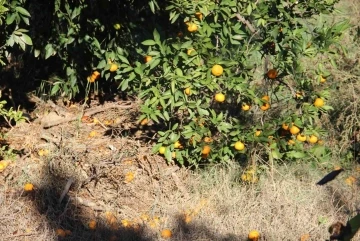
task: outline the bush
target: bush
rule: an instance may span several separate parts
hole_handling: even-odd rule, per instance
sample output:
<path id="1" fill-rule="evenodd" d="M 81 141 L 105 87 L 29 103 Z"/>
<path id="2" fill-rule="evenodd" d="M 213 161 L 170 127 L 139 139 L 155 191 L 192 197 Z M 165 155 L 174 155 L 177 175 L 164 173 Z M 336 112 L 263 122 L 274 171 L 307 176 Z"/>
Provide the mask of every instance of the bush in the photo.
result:
<path id="1" fill-rule="evenodd" d="M 332 109 L 325 102 L 330 96 L 326 82 L 329 74 L 320 62 L 313 67 L 303 63 L 315 62 L 318 55 L 326 55 L 333 65 L 339 51 L 344 51 L 340 43 L 341 33 L 350 26 L 346 20 L 331 25 L 321 20 L 322 15 L 332 13 L 337 2 L 329 0 L 285 1 L 271 0 L 259 2 L 226 0 L 220 2 L 207 0 L 199 1 L 179 0 L 169 1 L 151 0 L 147 6 L 140 1 L 126 2 L 113 0 L 105 1 L 55 1 L 47 6 L 51 11 L 36 12 L 34 19 L 42 19 L 41 14 L 53 14 L 46 29 L 52 29 L 52 32 L 40 32 L 33 26 L 31 39 L 36 39 L 32 51 L 36 57 L 45 59 L 56 58 L 60 61 L 63 72 L 48 87 L 50 95 L 74 97 L 90 86 L 100 90 L 115 83 L 119 90 L 129 95 L 138 95 L 142 102 L 139 123 L 145 124 L 151 119 L 158 124 L 158 144 L 154 146 L 153 151 L 163 153 L 168 161 L 176 160 L 180 164 L 198 165 L 203 162 L 225 162 L 233 158 L 240 159 L 256 153 L 271 159 L 302 160 L 311 159 L 325 161 L 330 158 L 330 151 L 323 144 L 327 131 L 321 128 L 320 116 Z M 27 16 L 22 9 L 16 13 L 23 19 Z M 29 8 L 36 9 L 36 3 L 30 3 Z"/>

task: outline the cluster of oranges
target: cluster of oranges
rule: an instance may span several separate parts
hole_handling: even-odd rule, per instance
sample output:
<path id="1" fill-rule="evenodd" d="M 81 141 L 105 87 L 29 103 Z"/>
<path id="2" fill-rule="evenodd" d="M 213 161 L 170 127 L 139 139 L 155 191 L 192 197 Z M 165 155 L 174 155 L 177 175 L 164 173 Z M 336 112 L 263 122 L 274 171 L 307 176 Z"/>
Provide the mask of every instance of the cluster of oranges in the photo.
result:
<path id="1" fill-rule="evenodd" d="M 91 74 L 92 75 L 87 78 L 88 82 L 92 83 L 96 81 L 100 76 L 100 73 L 97 71 L 95 71 Z"/>
<path id="2" fill-rule="evenodd" d="M 191 33 L 193 33 L 197 31 L 198 29 L 198 27 L 196 23 L 190 22 L 185 22 L 185 23 L 187 26 L 187 30 Z M 196 11 L 195 16 L 198 20 L 202 21 L 203 18 L 203 14 L 201 12 L 197 12 Z"/>
<path id="3" fill-rule="evenodd" d="M 293 123 L 292 122 L 291 128 L 288 124 L 284 123 L 282 125 L 282 129 L 286 130 L 284 131 L 289 131 L 292 135 L 296 135 L 296 140 L 297 140 L 301 142 L 305 142 L 306 141 L 312 144 L 319 143 L 317 144 L 322 144 L 322 140 L 319 140 L 317 136 L 315 135 L 306 136 L 305 134 L 299 132 L 301 131 L 300 128 Z M 288 142 L 289 145 L 291 145 L 295 144 L 295 141 L 291 139 Z"/>

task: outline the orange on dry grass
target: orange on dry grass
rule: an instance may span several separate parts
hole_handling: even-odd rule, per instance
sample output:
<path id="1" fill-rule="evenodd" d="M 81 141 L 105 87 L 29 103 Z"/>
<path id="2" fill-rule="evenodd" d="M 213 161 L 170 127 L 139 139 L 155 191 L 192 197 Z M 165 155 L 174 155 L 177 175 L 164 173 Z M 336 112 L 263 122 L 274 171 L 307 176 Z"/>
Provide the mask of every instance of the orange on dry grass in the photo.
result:
<path id="1" fill-rule="evenodd" d="M 30 183 L 26 183 L 24 186 L 24 191 L 29 192 L 30 192 L 34 190 L 34 185 Z"/>
<path id="2" fill-rule="evenodd" d="M 147 120 L 149 119 L 145 118 L 140 122 L 140 125 L 145 126 L 143 125 L 147 125 L 149 121 Z"/>
<path id="3" fill-rule="evenodd" d="M 171 238 L 172 237 L 172 233 L 170 229 L 165 229 L 161 231 L 161 237 L 165 239 Z"/>
<path id="4" fill-rule="evenodd" d="M 253 230 L 249 232 L 248 237 L 249 239 L 253 241 L 257 241 L 260 237 L 260 233 L 256 230 Z"/>
<path id="5" fill-rule="evenodd" d="M 65 237 L 66 235 L 66 234 L 65 230 L 61 229 L 56 229 L 55 233 L 56 233 L 57 236 L 61 237 Z"/>
<path id="6" fill-rule="evenodd" d="M 90 220 L 88 224 L 88 228 L 92 230 L 95 230 L 97 225 L 96 221 L 94 220 Z"/>
<path id="7" fill-rule="evenodd" d="M 125 175 L 124 183 L 127 183 L 125 184 L 132 182 L 135 176 L 136 175 L 132 172 L 127 172 Z"/>

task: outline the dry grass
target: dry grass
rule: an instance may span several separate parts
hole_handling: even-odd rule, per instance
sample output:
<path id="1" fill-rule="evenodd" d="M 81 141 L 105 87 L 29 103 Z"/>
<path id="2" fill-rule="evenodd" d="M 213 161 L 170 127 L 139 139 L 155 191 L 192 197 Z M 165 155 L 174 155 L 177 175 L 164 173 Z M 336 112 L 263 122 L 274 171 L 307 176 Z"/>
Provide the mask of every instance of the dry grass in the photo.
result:
<path id="1" fill-rule="evenodd" d="M 21 189 L 2 185 L 1 191 L 0 220 L 0 231 L 6 239 L 19 240 L 56 240 L 54 230 L 61 227 L 72 231 L 71 235 L 63 240 L 110 240 L 111 235 L 116 235 L 119 240 L 160 240 L 159 235 L 161 229 L 170 228 L 173 232 L 173 240 L 246 240 L 247 233 L 252 229 L 256 229 L 260 231 L 264 240 L 299 240 L 302 234 L 310 234 L 310 240 L 325 240 L 328 236 L 327 228 L 334 221 L 347 221 L 347 210 L 352 210 L 360 204 L 358 185 L 352 189 L 343 184 L 344 175 L 326 187 L 315 186 L 315 182 L 320 178 L 320 174 L 308 166 L 303 166 L 296 169 L 292 168 L 279 167 L 277 171 L 273 176 L 264 174 L 257 185 L 244 185 L 236 181 L 240 172 L 240 167 L 234 164 L 226 167 L 213 167 L 206 171 L 192 172 L 183 170 L 174 172 L 176 175 L 185 174 L 178 184 L 169 178 L 158 182 L 155 187 L 150 185 L 138 187 L 136 182 L 126 185 L 137 189 L 136 192 L 143 194 L 143 198 L 139 197 L 135 200 L 119 191 L 118 196 L 113 202 L 104 209 L 98 210 L 94 207 L 89 207 L 72 201 L 73 191 L 69 194 L 68 204 L 58 206 L 56 202 L 59 195 L 51 190 L 55 186 L 37 186 L 36 192 L 29 194 L 23 194 Z M 102 196 L 97 196 L 96 188 L 90 187 L 94 201 L 102 203 L 106 202 L 107 195 L 111 195 L 112 190 L 102 190 Z M 159 225 L 151 228 L 151 222 L 141 221 L 140 216 L 145 213 L 150 217 L 159 216 Z M 117 217 L 118 221 L 114 228 L 106 222 L 105 213 L 108 209 Z M 134 229 L 121 227 L 120 221 L 125 219 L 140 224 L 139 229 Z M 96 231 L 88 230 L 87 223 L 92 219 L 97 220 L 100 226 Z M 145 200 L 149 191 L 155 192 L 151 200 Z M 191 218 L 191 222 L 187 223 L 183 220 L 187 213 Z M 83 193 L 78 192 L 78 197 Z"/>

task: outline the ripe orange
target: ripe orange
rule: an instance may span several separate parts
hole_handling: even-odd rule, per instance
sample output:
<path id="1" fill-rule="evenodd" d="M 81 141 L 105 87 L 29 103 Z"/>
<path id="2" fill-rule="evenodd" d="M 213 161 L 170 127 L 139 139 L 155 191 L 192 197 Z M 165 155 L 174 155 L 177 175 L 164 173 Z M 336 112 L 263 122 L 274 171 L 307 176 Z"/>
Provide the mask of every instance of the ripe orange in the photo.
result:
<path id="1" fill-rule="evenodd" d="M 223 67 L 220 65 L 217 64 L 212 67 L 211 72 L 213 75 L 218 77 L 222 75 L 223 73 Z"/>
<path id="2" fill-rule="evenodd" d="M 166 147 L 163 146 L 159 148 L 159 152 L 160 154 L 164 154 L 166 150 Z"/>
<path id="3" fill-rule="evenodd" d="M 215 99 L 216 101 L 221 103 L 225 101 L 225 95 L 221 93 L 217 93 L 216 95 L 215 93 Z"/>
<path id="4" fill-rule="evenodd" d="M 188 28 L 187 28 L 189 32 L 191 32 L 192 33 L 197 31 L 198 29 L 197 25 L 193 23 L 186 24 L 188 25 Z"/>
<path id="5" fill-rule="evenodd" d="M 296 138 L 297 140 L 302 142 L 306 141 L 306 136 L 302 134 L 298 134 Z"/>
<path id="6" fill-rule="evenodd" d="M 165 229 L 161 231 L 161 237 L 165 239 L 171 238 L 172 234 L 171 230 L 167 229 Z"/>
<path id="7" fill-rule="evenodd" d="M 151 61 L 152 60 L 152 56 L 145 56 L 144 58 L 144 62 L 147 63 Z"/>
<path id="8" fill-rule="evenodd" d="M 97 78 L 99 75 L 100 77 L 100 73 L 97 71 L 95 71 L 91 74 Z"/>
<path id="9" fill-rule="evenodd" d="M 0 172 L 2 172 L 9 164 L 9 162 L 4 160 L 3 160 L 1 161 L 0 162 Z"/>
<path id="10" fill-rule="evenodd" d="M 320 77 L 320 83 L 325 83 L 326 82 L 326 78 L 324 78 L 321 74 Z"/>
<path id="11" fill-rule="evenodd" d="M 5 166 L 3 163 L 0 163 L 0 171 L 1 173 L 4 169 L 5 170 L 6 167 Z"/>
<path id="12" fill-rule="evenodd" d="M 203 16 L 204 15 L 200 12 L 196 12 L 195 15 L 200 21 L 202 20 Z"/>
<path id="13" fill-rule="evenodd" d="M 264 111 L 268 110 L 271 106 L 270 105 L 269 103 L 264 103 L 261 107 L 260 105 L 260 109 Z"/>
<path id="14" fill-rule="evenodd" d="M 30 192 L 33 191 L 34 187 L 33 184 L 29 183 L 27 183 L 24 185 L 24 189 L 26 192 Z"/>
<path id="15" fill-rule="evenodd" d="M 212 138 L 208 137 L 204 137 L 204 142 L 207 143 L 211 143 L 212 142 Z"/>
<path id="16" fill-rule="evenodd" d="M 295 141 L 291 139 L 288 141 L 289 146 L 290 145 L 296 144 L 295 143 Z"/>
<path id="17" fill-rule="evenodd" d="M 148 120 L 147 118 L 144 118 L 140 123 L 142 126 L 147 125 L 149 121 Z"/>
<path id="18" fill-rule="evenodd" d="M 261 98 L 261 99 L 267 102 L 271 99 L 270 98 L 268 95 L 266 95 Z"/>
<path id="19" fill-rule="evenodd" d="M 187 50 L 187 55 L 191 55 L 192 52 L 195 51 L 193 48 Z"/>
<path id="20" fill-rule="evenodd" d="M 310 135 L 312 136 L 308 137 L 308 142 L 313 144 L 317 143 L 318 139 L 318 137 L 314 135 Z"/>
<path id="21" fill-rule="evenodd" d="M 270 69 L 267 73 L 267 77 L 271 79 L 275 79 L 278 75 L 277 70 L 275 69 Z"/>
<path id="22" fill-rule="evenodd" d="M 254 241 L 259 239 L 260 235 L 260 234 L 257 230 L 254 230 L 250 231 L 250 232 L 248 236 L 249 239 Z"/>
<path id="23" fill-rule="evenodd" d="M 283 122 L 282 127 L 284 130 L 289 130 L 289 126 L 285 123 L 284 124 Z"/>
<path id="24" fill-rule="evenodd" d="M 300 131 L 300 130 L 296 125 L 295 127 L 294 123 L 290 129 L 290 133 L 294 135 L 298 134 Z"/>
<path id="25" fill-rule="evenodd" d="M 251 108 L 251 106 L 245 103 L 243 104 L 242 105 L 242 110 L 247 111 Z"/>
<path id="26" fill-rule="evenodd" d="M 320 107 L 324 106 L 324 100 L 320 98 L 316 98 L 314 102 L 314 106 L 316 107 Z"/>
<path id="27" fill-rule="evenodd" d="M 208 145 L 205 145 L 202 150 L 202 154 L 204 155 L 208 155 L 210 153 L 211 149 L 212 148 Z"/>
<path id="28" fill-rule="evenodd" d="M 296 94 L 296 98 L 301 99 L 304 95 L 304 93 L 302 92 L 296 92 L 295 96 Z"/>
<path id="29" fill-rule="evenodd" d="M 116 30 L 120 30 L 121 26 L 119 23 L 117 23 L 113 25 L 114 29 Z"/>
<path id="30" fill-rule="evenodd" d="M 180 142 L 178 141 L 177 140 L 174 144 L 174 148 L 182 148 L 182 146 Z"/>
<path id="31" fill-rule="evenodd" d="M 243 142 L 239 141 L 237 141 L 234 146 L 235 149 L 239 151 L 240 151 L 244 150 L 245 146 Z"/>
<path id="32" fill-rule="evenodd" d="M 112 63 L 109 70 L 110 72 L 114 72 L 118 69 L 118 65 L 117 65 L 113 63 Z"/>
<path id="33" fill-rule="evenodd" d="M 128 184 L 126 183 L 128 183 L 132 182 L 135 176 L 136 175 L 132 172 L 128 172 L 125 174 L 124 183 Z"/>
<path id="34" fill-rule="evenodd" d="M 184 91 L 186 95 L 190 95 L 191 94 L 191 90 L 190 87 L 187 87 Z"/>
<path id="35" fill-rule="evenodd" d="M 88 225 L 89 229 L 94 230 L 96 229 L 96 224 L 97 224 L 95 220 L 90 220 L 92 221 L 89 221 Z"/>
<path id="36" fill-rule="evenodd" d="M 61 237 L 65 237 L 66 236 L 66 232 L 62 229 L 56 229 L 55 233 L 56 233 L 57 236 Z"/>
<path id="37" fill-rule="evenodd" d="M 96 81 L 96 79 L 98 79 L 100 75 L 101 74 L 97 71 L 94 71 L 91 75 L 91 76 L 87 78 L 88 82 L 92 83 Z"/>
<path id="38" fill-rule="evenodd" d="M 255 133 L 255 136 L 259 136 L 261 134 L 261 130 L 257 130 Z"/>

